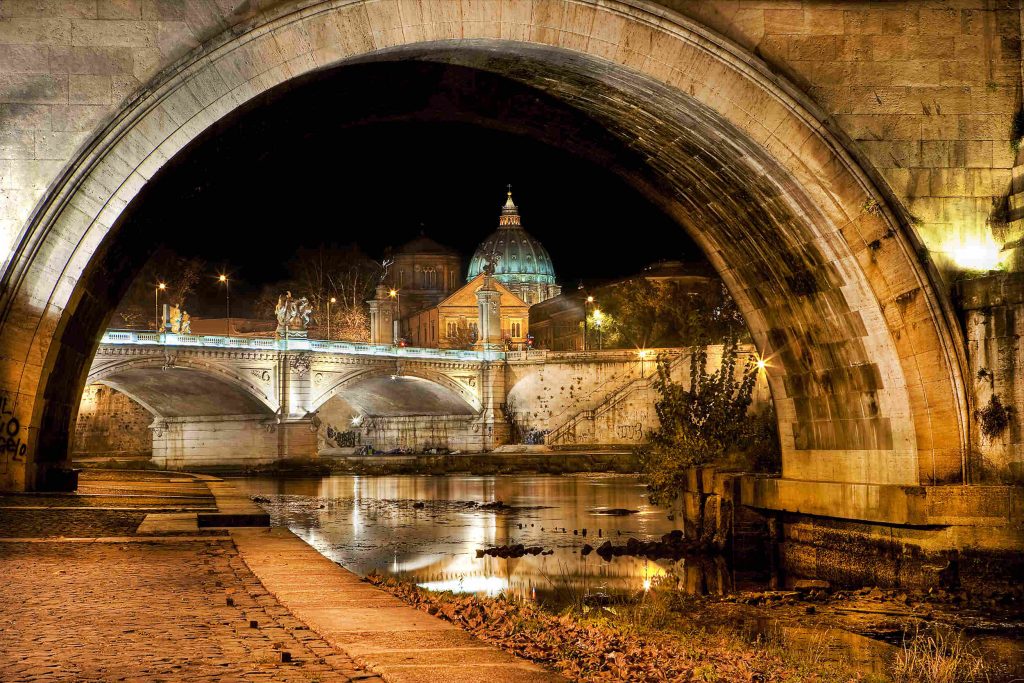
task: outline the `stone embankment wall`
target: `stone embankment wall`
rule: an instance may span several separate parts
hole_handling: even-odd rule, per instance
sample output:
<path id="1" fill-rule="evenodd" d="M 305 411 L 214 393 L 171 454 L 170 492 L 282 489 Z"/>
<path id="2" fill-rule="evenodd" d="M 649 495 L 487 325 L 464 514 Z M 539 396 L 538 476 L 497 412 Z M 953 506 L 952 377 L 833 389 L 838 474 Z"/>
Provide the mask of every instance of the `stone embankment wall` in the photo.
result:
<path id="1" fill-rule="evenodd" d="M 688 349 L 652 349 L 643 354 L 634 350 L 619 350 L 576 352 L 533 351 L 509 355 L 506 379 L 509 392 L 505 410 L 512 413 L 520 433 L 543 434 L 544 442 L 551 446 L 636 445 L 644 442 L 649 432 L 659 426 L 654 406 L 659 397 L 655 385 L 658 357 L 669 361 L 672 380 L 685 385 L 689 383 L 690 353 Z M 755 410 L 764 408 L 771 399 L 763 373 L 755 390 Z M 709 347 L 707 368 L 710 373 L 716 371 L 721 361 L 721 346 Z M 749 347 L 737 366 L 738 373 L 749 359 L 753 363 L 753 348 Z"/>
<path id="2" fill-rule="evenodd" d="M 122 457 L 149 457 L 152 453 L 152 433 L 150 429 L 153 417 L 147 410 L 124 394 L 110 387 L 99 384 L 93 384 L 86 387 L 82 397 L 77 419 L 72 453 L 73 457 L 103 456 Z"/>
<path id="3" fill-rule="evenodd" d="M 973 418 L 977 436 L 976 441 L 980 457 L 972 458 L 977 471 L 972 472 L 971 480 L 980 483 L 1024 483 L 1024 434 L 1021 429 L 1024 406 L 1024 358 L 1020 339 L 1024 333 L 1024 273 L 1002 273 L 997 275 L 961 281 L 958 285 L 957 292 L 963 313 L 968 350 L 968 358 L 973 386 L 974 410 Z"/>
<path id="4" fill-rule="evenodd" d="M 480 452 L 483 448 L 484 440 L 481 431 L 487 428 L 474 416 L 452 416 L 428 415 L 427 416 L 365 417 L 358 429 L 360 444 L 368 445 L 379 451 L 399 449 L 415 452 L 424 452 L 434 449 L 444 449 L 463 452 Z"/>
<path id="5" fill-rule="evenodd" d="M 309 421 L 277 423 L 263 415 L 243 415 L 239 416 L 223 416 L 175 418 L 159 418 L 154 422 L 152 460 L 157 466 L 168 469 L 195 470 L 223 467 L 246 467 L 272 463 L 282 459 L 280 454 L 285 453 L 292 457 L 312 457 L 316 455 L 316 433 Z"/>
<path id="6" fill-rule="evenodd" d="M 758 483 L 770 479 L 763 475 L 717 471 L 715 467 L 691 468 L 673 507 L 687 538 L 720 549 L 740 567 L 769 569 L 784 583 L 790 579 L 817 578 L 839 586 L 877 586 L 891 588 L 919 588 L 962 586 L 971 589 L 1018 583 L 1024 564 L 1015 536 L 1024 516 L 1024 495 L 1019 488 L 993 486 L 945 488 L 918 487 L 907 490 L 909 515 L 913 524 L 881 524 L 799 512 L 782 512 L 764 507 L 757 494 Z M 888 501 L 875 501 L 882 508 Z"/>

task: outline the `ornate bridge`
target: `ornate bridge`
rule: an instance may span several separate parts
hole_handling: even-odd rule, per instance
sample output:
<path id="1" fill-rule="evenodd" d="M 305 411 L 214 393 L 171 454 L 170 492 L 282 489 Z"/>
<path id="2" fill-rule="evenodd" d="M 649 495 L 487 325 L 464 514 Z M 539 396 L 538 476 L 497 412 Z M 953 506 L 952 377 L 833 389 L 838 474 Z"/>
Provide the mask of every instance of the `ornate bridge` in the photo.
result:
<path id="1" fill-rule="evenodd" d="M 337 396 L 362 415 L 383 416 L 439 415 L 464 417 L 478 438 L 480 451 L 502 442 L 504 422 L 498 406 L 505 400 L 503 352 L 412 348 L 295 338 L 287 339 L 224 337 L 109 330 L 103 336 L 88 376 L 88 383 L 103 383 L 129 396 L 154 415 L 154 458 L 167 464 L 214 462 L 222 464 L 238 458 L 248 463 L 316 453 L 317 410 Z"/>

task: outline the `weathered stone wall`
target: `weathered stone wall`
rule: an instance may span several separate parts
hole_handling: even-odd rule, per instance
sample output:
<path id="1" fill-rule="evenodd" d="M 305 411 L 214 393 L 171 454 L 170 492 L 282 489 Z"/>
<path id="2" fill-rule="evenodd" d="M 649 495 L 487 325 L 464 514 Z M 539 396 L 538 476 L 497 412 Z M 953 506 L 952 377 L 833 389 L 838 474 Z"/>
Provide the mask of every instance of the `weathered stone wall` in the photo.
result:
<path id="1" fill-rule="evenodd" d="M 1024 484 L 1024 431 L 1021 426 L 1024 413 L 1024 356 L 1020 341 L 1024 331 L 1024 273 L 1007 273 L 959 282 L 957 292 L 963 311 L 973 388 L 975 411 L 973 419 L 978 436 L 979 457 L 974 459 L 976 470 L 973 478 L 980 482 Z"/>
<path id="2" fill-rule="evenodd" d="M 916 227 L 933 257 L 944 270 L 963 243 L 990 242 L 1001 199 L 1009 193 L 1015 156 L 1011 146 L 1012 120 L 1021 105 L 1021 15 L 1018 1 L 965 0 L 885 2 L 808 0 L 742 3 L 700 0 L 665 0 L 664 4 L 703 23 L 749 49 L 807 93 L 829 115 L 831 124 L 849 136 L 916 220 Z M 994 240 L 1000 245 L 1023 234 L 1020 226 L 999 226 Z"/>
<path id="3" fill-rule="evenodd" d="M 657 372 L 657 358 L 660 354 L 669 361 L 673 380 L 686 386 L 689 382 L 689 352 L 684 349 L 653 349 L 641 357 L 638 352 L 619 350 L 576 352 L 537 351 L 511 354 L 506 372 L 509 395 L 505 409 L 513 411 L 520 433 L 544 433 L 545 444 L 557 446 L 580 446 L 606 444 L 635 445 L 644 441 L 648 432 L 659 427 L 654 407 L 659 395 L 653 385 Z M 771 399 L 767 383 L 762 372 L 755 390 L 754 411 L 763 408 Z M 707 366 L 709 373 L 717 370 L 721 361 L 721 347 L 710 347 Z"/>
<path id="4" fill-rule="evenodd" d="M 617 443 L 618 426 L 626 427 L 640 421 L 647 424 L 652 416 L 616 410 L 616 416 L 622 423 L 602 421 L 603 428 L 595 430 L 592 419 L 583 413 L 601 408 L 610 395 L 631 388 L 630 394 L 646 389 L 647 383 L 639 380 L 649 378 L 656 373 L 655 350 L 643 362 L 636 351 L 610 350 L 606 351 L 570 352 L 535 351 L 510 354 L 506 374 L 508 390 L 506 410 L 512 412 L 521 432 L 533 431 L 546 432 L 552 437 L 547 443 Z M 663 350 L 672 360 L 674 378 L 686 369 L 680 363 L 683 354 L 678 350 Z M 552 433 L 560 430 L 565 431 L 564 435 Z M 649 412 L 640 406 L 641 413 Z M 648 408 L 653 410 L 653 401 Z"/>
<path id="5" fill-rule="evenodd" d="M 447 449 L 464 453 L 475 453 L 485 450 L 485 438 L 481 431 L 487 429 L 476 418 L 469 416 L 445 416 L 429 415 L 425 416 L 384 417 L 366 417 L 358 429 L 361 443 L 372 446 L 377 451 L 388 451 L 394 449 L 401 449 L 413 452 L 423 452 L 437 448 Z"/>
<path id="6" fill-rule="evenodd" d="M 159 467 L 178 470 L 224 467 L 245 467 L 271 463 L 286 458 L 309 458 L 317 455 L 316 433 L 309 421 L 275 424 L 262 415 L 248 416 L 227 416 L 175 418 L 159 418 L 153 423 L 152 460 Z"/>
<path id="7" fill-rule="evenodd" d="M 150 428 L 154 416 L 126 395 L 102 384 L 91 384 L 86 387 L 82 397 L 75 429 L 75 439 L 72 453 L 73 457 L 92 456 L 116 456 L 149 457 L 152 453 L 152 434 Z"/>
<path id="8" fill-rule="evenodd" d="M 435 448 L 466 452 L 480 452 L 485 450 L 484 426 L 477 415 L 428 415 L 372 416 L 364 415 L 341 397 L 336 396 L 321 406 L 317 413 L 318 423 L 318 452 L 322 455 L 333 455 L 350 446 L 371 446 L 374 450 L 386 452 L 397 448 L 420 453 Z"/>

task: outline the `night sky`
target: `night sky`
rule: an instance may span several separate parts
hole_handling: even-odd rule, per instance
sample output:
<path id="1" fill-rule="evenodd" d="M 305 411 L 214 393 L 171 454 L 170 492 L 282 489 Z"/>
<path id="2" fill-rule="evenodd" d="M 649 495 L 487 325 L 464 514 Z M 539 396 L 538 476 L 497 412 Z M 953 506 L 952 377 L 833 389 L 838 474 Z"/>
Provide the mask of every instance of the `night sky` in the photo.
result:
<path id="1" fill-rule="evenodd" d="M 494 229 L 510 183 L 526 229 L 541 240 L 550 253 L 563 288 L 632 274 L 657 259 L 701 260 L 700 251 L 676 224 L 616 175 L 571 150 L 554 148 L 515 124 L 518 116 L 555 121 L 559 115 L 541 98 L 449 68 L 394 64 L 350 67 L 331 77 L 307 82 L 253 104 L 181 153 L 134 204 L 127 220 L 176 253 L 204 258 L 214 270 L 225 269 L 232 274 L 232 305 L 243 315 L 246 302 L 266 284 L 286 277 L 284 265 L 300 246 L 359 244 L 372 258 L 417 236 L 421 232 L 462 252 L 465 266 L 477 245 Z M 194 315 L 218 315 L 221 297 L 215 284 L 196 293 Z M 498 108 L 484 115 L 462 111 L 482 104 Z M 586 121 L 558 125 L 587 127 Z M 401 110 L 412 101 L 414 110 Z"/>

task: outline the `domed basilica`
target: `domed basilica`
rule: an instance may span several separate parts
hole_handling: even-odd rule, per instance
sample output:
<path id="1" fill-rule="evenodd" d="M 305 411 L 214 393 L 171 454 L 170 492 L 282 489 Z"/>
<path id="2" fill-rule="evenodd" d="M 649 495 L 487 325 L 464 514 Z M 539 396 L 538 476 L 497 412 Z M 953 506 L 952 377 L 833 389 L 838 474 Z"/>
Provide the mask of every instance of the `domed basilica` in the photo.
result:
<path id="1" fill-rule="evenodd" d="M 493 280 L 501 294 L 500 326 L 502 339 L 513 347 L 525 343 L 528 337 L 529 307 L 559 295 L 562 288 L 557 284 L 551 258 L 542 244 L 523 229 L 518 209 L 509 191 L 500 215 L 498 228 L 479 245 L 470 262 L 465 285 L 458 287 L 455 278 L 458 267 L 458 254 L 423 235 L 405 245 L 395 253 L 390 285 L 395 288 L 393 294 L 398 300 L 399 335 L 417 347 L 448 347 L 455 343 L 461 329 L 471 330 L 474 336 L 479 330 L 477 293 L 487 281 L 482 276 L 489 256 L 496 255 L 497 259 Z"/>
<path id="2" fill-rule="evenodd" d="M 488 255 L 494 253 L 499 257 L 494 276 L 499 282 L 529 305 L 549 299 L 560 294 L 561 288 L 556 282 L 555 272 L 550 256 L 542 244 L 522 227 L 518 209 L 509 190 L 506 201 L 499 218 L 499 228 L 480 244 L 470 262 L 466 282 L 472 281 L 482 272 Z"/>

